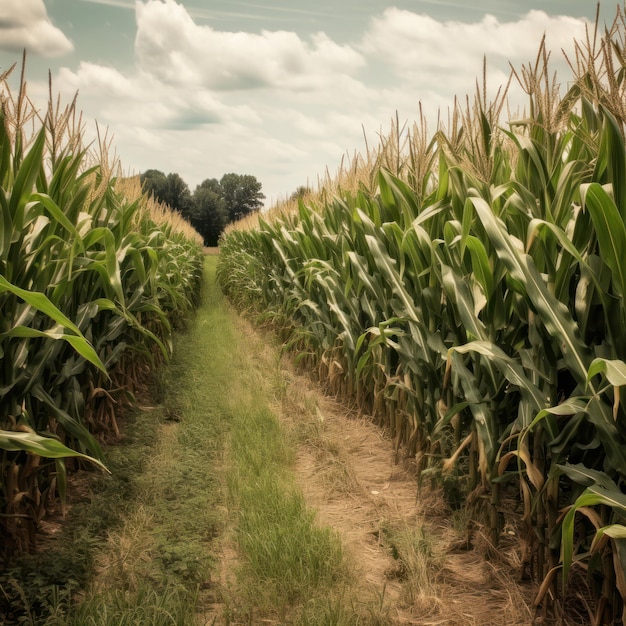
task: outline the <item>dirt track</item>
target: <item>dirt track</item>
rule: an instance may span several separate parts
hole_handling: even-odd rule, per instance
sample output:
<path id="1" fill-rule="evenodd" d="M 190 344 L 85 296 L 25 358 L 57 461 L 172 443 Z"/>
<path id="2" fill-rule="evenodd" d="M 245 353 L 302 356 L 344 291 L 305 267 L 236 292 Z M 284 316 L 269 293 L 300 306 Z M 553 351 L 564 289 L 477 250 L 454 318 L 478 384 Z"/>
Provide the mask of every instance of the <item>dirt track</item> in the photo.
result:
<path id="1" fill-rule="evenodd" d="M 282 372 L 287 387 L 277 411 L 286 425 L 295 432 L 299 443 L 296 466 L 297 480 L 310 506 L 316 510 L 319 522 L 335 529 L 340 533 L 355 574 L 360 582 L 360 594 L 378 596 L 390 606 L 389 615 L 395 624 L 501 626 L 532 624 L 532 589 L 516 584 L 518 556 L 515 549 L 503 550 L 501 557 L 491 562 L 484 558 L 487 546 L 479 530 L 474 529 L 469 550 L 467 532 L 453 528 L 451 513 L 446 507 L 440 494 L 422 490 L 419 496 L 415 475 L 395 462 L 392 442 L 365 416 L 359 416 L 344 405 L 324 395 L 309 379 L 286 364 Z M 414 552 L 410 547 L 393 545 L 399 535 L 413 537 Z"/>

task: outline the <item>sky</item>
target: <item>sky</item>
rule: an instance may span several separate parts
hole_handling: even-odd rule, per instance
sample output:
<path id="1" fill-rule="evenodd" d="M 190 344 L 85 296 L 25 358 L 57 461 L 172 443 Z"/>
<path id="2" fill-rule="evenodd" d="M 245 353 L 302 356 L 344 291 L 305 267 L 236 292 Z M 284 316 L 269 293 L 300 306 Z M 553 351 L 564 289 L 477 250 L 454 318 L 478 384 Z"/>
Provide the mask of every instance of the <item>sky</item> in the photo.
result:
<path id="1" fill-rule="evenodd" d="M 371 144 L 388 131 L 393 117 L 413 123 L 421 105 L 433 133 L 439 111 L 445 120 L 455 98 L 473 94 L 486 59 L 488 88 L 492 95 L 507 80 L 511 63 L 514 68 L 534 62 L 541 38 L 545 34 L 554 70 L 565 86 L 571 74 L 561 51 L 571 54 L 574 38 L 582 39 L 595 18 L 596 0 L 273 0 L 0 0 L 0 73 L 10 67 L 27 50 L 26 76 L 30 97 L 44 107 L 50 71 L 54 91 L 68 103 L 77 91 L 88 138 L 95 135 L 96 123 L 112 136 L 113 146 L 127 175 L 153 169 L 180 174 L 192 190 L 206 178 L 219 178 L 229 172 L 254 175 L 261 183 L 268 207 L 285 198 L 302 186 L 314 187 L 327 170 L 333 176 L 343 157 L 365 151 L 365 138 Z M 611 23 L 616 14 L 617 2 L 601 2 L 601 21 Z M 523 105 L 524 97 L 511 90 L 511 108 Z"/>

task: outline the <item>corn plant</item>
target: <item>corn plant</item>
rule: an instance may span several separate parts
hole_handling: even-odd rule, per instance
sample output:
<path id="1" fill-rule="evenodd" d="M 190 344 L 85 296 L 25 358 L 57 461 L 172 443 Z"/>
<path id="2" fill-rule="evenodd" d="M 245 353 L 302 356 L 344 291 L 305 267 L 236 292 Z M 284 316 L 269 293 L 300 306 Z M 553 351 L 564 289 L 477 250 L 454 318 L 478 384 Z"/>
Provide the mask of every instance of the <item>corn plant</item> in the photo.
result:
<path id="1" fill-rule="evenodd" d="M 98 160 L 83 146 L 80 120 L 74 102 L 68 107 L 53 106 L 52 91 L 48 109 L 42 117 L 28 101 L 23 79 L 16 99 L 10 91 L 7 72 L 0 77 L 0 333 L 0 530 L 3 536 L 2 554 L 32 546 L 36 527 L 57 490 L 64 496 L 66 483 L 63 456 L 103 463 L 102 439 L 120 435 L 116 412 L 141 384 L 147 368 L 169 355 L 171 326 L 192 311 L 203 262 L 199 243 L 152 218 L 138 183 L 118 183 L 103 140 Z"/>
<path id="2" fill-rule="evenodd" d="M 528 112 L 522 117 L 502 121 L 507 86 L 488 104 L 484 83 L 462 109 L 457 102 L 448 129 L 440 128 L 430 141 L 417 128 L 401 130 L 397 122 L 377 153 L 368 146 L 370 166 L 359 185 L 319 194 L 319 202 L 300 203 L 297 211 L 260 221 L 256 229 L 230 230 L 222 240 L 218 276 L 225 292 L 237 305 L 261 312 L 289 335 L 288 343 L 335 393 L 349 397 L 374 416 L 395 440 L 396 449 L 415 459 L 420 478 L 454 476 L 477 520 L 488 528 L 494 546 L 500 539 L 505 516 L 516 522 L 505 502 L 515 495 L 521 502 L 522 570 L 538 584 L 537 605 L 546 608 L 549 597 L 557 614 L 567 602 L 571 573 L 586 568 L 595 604 L 589 606 L 591 622 L 603 624 L 623 614 L 626 564 L 623 558 L 626 462 L 624 420 L 625 303 L 626 167 L 624 92 L 625 22 L 621 10 L 603 38 L 590 33 L 577 47 L 572 84 L 563 95 L 549 71 L 549 54 L 542 41 L 536 61 L 511 74 L 528 95 Z"/>

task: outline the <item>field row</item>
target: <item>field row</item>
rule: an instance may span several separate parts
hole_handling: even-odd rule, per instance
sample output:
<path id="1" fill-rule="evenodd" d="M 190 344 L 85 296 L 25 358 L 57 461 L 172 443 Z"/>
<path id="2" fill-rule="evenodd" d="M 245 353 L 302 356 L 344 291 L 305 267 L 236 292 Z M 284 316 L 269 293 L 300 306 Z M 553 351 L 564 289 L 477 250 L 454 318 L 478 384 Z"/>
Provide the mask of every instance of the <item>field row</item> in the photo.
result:
<path id="1" fill-rule="evenodd" d="M 201 276 L 203 257 L 199 236 L 142 195 L 138 180 L 121 178 L 107 156 L 107 142 L 103 140 L 95 153 L 84 145 L 81 124 L 73 103 L 64 109 L 51 104 L 42 116 L 28 100 L 23 82 L 16 97 L 10 90 L 8 72 L 0 77 L 0 465 L 0 560 L 16 550 L 32 549 L 36 528 L 58 490 L 63 500 L 66 489 L 66 457 L 103 463 L 100 441 L 120 436 L 116 416 L 146 380 L 146 367 L 169 357 L 171 329 L 193 310 Z"/>
<path id="2" fill-rule="evenodd" d="M 355 160 L 356 183 L 337 183 L 337 195 L 321 194 L 292 211 L 259 220 L 258 228 L 231 229 L 221 242 L 218 276 L 225 293 L 242 309 L 251 309 L 285 333 L 290 348 L 334 391 L 373 411 L 404 453 L 416 461 L 420 478 L 442 483 L 453 507 L 468 506 L 496 545 L 506 523 L 520 528 L 522 573 L 538 584 L 537 604 L 559 613 L 580 601 L 574 589 L 587 586 L 589 618 L 600 624 L 622 615 L 626 590 L 625 514 L 626 444 L 625 412 L 626 356 L 626 231 L 625 68 L 624 24 L 621 14 L 603 39 L 578 43 L 577 69 L 566 94 L 551 83 L 547 52 L 542 46 L 535 65 L 523 68 L 516 76 L 528 94 L 528 116 L 502 123 L 503 98 L 489 104 L 484 93 L 477 93 L 472 105 L 456 109 L 451 126 L 426 140 L 421 129 L 397 129 L 366 162 Z"/>

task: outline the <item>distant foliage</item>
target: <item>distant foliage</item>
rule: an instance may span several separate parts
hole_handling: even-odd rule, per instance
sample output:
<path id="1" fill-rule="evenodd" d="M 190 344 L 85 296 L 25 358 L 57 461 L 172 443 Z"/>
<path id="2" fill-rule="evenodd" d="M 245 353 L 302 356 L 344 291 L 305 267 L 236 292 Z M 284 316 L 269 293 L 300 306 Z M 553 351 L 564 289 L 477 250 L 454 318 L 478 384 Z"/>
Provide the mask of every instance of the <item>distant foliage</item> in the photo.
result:
<path id="1" fill-rule="evenodd" d="M 143 188 L 149 195 L 153 196 L 159 201 L 167 205 L 174 210 L 178 211 L 185 219 L 190 220 L 193 207 L 193 202 L 191 193 L 187 184 L 178 173 L 171 173 L 166 176 L 162 171 L 152 169 L 147 171 L 140 175 L 140 180 Z"/>
<path id="2" fill-rule="evenodd" d="M 228 222 L 228 210 L 220 188 L 219 183 L 216 179 L 208 179 L 196 188 L 193 198 L 194 203 L 193 207 L 192 222 L 197 230 L 202 234 L 206 246 L 216 246 L 220 235 Z"/>
<path id="3" fill-rule="evenodd" d="M 220 181 L 220 186 L 228 214 L 228 222 L 235 222 L 260 209 L 263 205 L 262 201 L 265 197 L 261 190 L 261 183 L 253 176 L 230 173 L 224 175 Z"/>
<path id="4" fill-rule="evenodd" d="M 191 222 L 194 227 L 202 236 L 206 246 L 216 246 L 219 238 L 227 224 L 237 221 L 259 210 L 263 205 L 264 196 L 261 183 L 253 175 L 226 174 L 219 180 L 215 178 L 205 179 L 191 195 L 187 185 L 177 173 L 165 174 L 158 170 L 150 169 L 141 174 L 140 178 L 144 191 L 158 200 L 166 204 Z"/>

